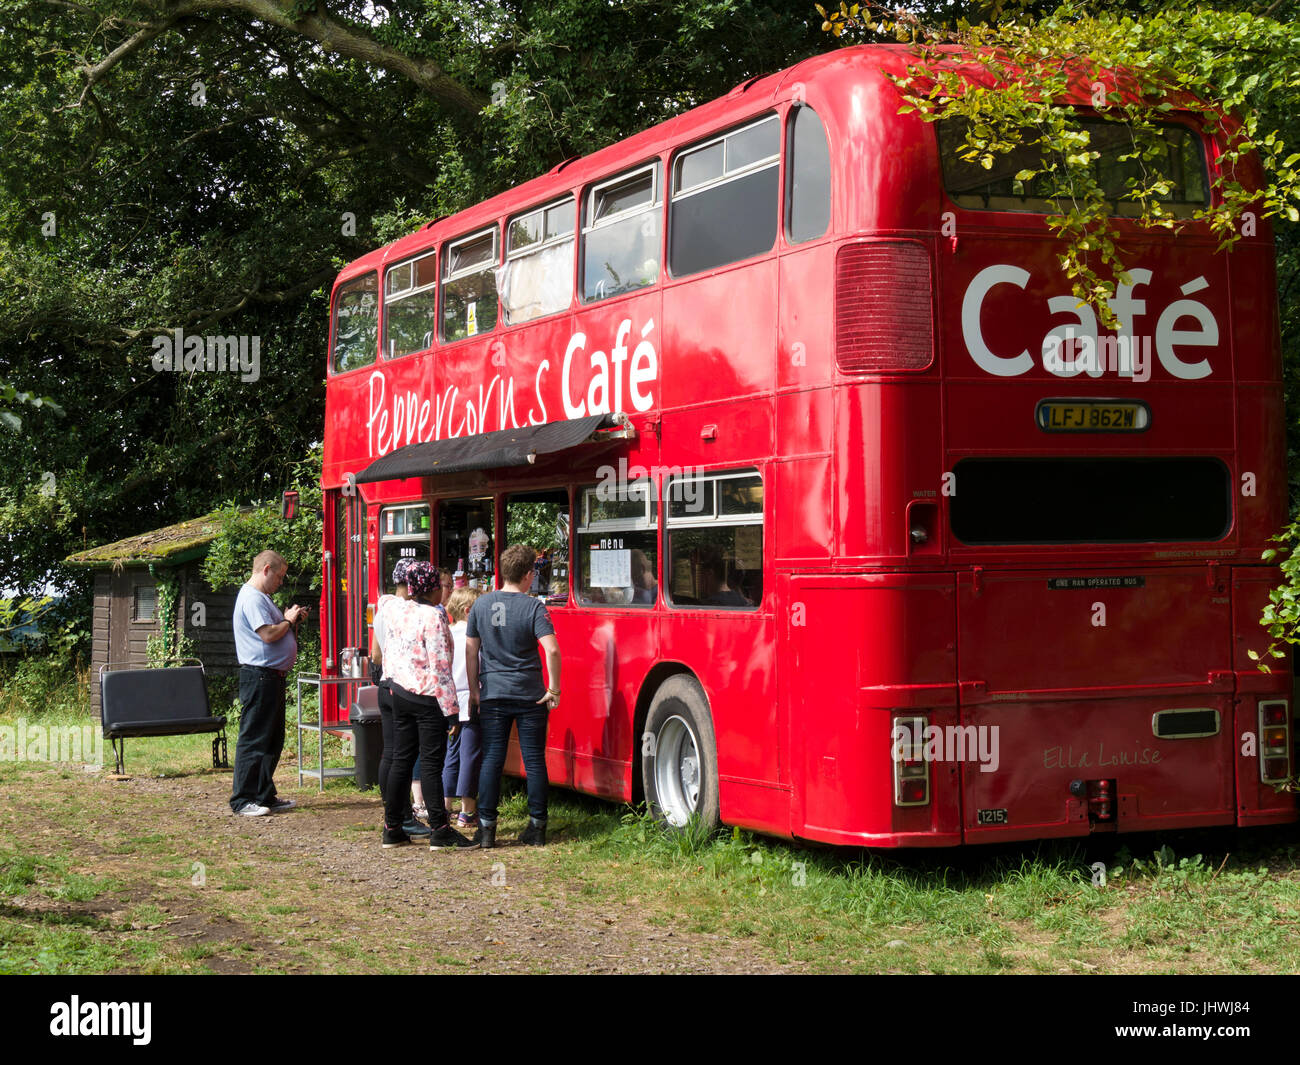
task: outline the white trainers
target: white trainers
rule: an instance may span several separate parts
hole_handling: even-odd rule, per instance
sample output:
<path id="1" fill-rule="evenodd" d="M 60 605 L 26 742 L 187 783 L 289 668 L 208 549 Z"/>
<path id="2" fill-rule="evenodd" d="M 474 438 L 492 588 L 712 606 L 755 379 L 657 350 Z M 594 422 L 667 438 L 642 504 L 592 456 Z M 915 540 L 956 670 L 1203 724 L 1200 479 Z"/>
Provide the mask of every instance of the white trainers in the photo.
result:
<path id="1" fill-rule="evenodd" d="M 285 798 L 276 798 L 268 808 L 271 813 L 279 813 L 294 809 L 297 805 L 296 800 Z"/>
<path id="2" fill-rule="evenodd" d="M 238 816 L 250 817 L 256 817 L 268 815 L 271 811 L 268 807 L 260 805 L 256 803 L 250 802 L 241 807 L 237 812 Z"/>

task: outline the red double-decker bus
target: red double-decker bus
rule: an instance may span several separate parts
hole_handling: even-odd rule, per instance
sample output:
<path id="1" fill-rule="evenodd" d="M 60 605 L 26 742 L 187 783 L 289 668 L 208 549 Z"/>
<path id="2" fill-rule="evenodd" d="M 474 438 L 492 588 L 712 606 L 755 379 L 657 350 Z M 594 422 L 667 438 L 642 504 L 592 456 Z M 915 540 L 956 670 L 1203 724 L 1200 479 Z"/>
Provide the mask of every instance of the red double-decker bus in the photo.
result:
<path id="1" fill-rule="evenodd" d="M 1259 673 L 1247 652 L 1263 644 L 1257 618 L 1278 575 L 1259 555 L 1285 518 L 1283 416 L 1272 244 L 1266 225 L 1221 254 L 1207 226 L 1190 221 L 1176 236 L 1118 220 L 1131 277 L 1110 302 L 1121 329 L 1113 333 L 1071 295 L 1044 218 L 1053 205 L 1015 177 L 1028 163 L 1014 153 L 989 169 L 962 160 L 963 127 L 898 113 L 902 49 L 868 45 L 810 59 L 411 234 L 348 265 L 333 288 L 323 484 L 327 493 L 324 667 L 336 673 L 345 648 L 367 646 L 367 613 L 400 556 L 431 559 L 488 588 L 502 547 L 521 540 L 539 552 L 532 591 L 547 600 L 563 653 L 563 699 L 550 718 L 546 760 L 552 782 L 621 801 L 643 796 L 673 825 L 693 817 L 839 845 L 916 846 L 1294 820 L 1289 677 Z M 1172 180 L 1165 208 L 1187 218 L 1212 200 L 1222 144 L 1175 110 L 1159 134 Z M 1126 129 L 1086 114 L 1101 181 L 1124 215 Z"/>

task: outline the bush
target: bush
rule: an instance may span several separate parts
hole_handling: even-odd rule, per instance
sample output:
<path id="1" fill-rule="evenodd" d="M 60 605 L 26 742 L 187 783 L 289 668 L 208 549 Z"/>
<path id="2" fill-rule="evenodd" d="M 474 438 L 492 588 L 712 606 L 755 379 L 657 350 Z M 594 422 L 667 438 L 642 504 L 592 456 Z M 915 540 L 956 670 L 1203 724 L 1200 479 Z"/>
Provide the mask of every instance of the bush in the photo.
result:
<path id="1" fill-rule="evenodd" d="M 87 716 L 91 713 L 88 670 L 81 668 L 79 658 L 60 654 L 45 654 L 21 658 L 0 667 L 0 716 L 12 717 L 54 714 L 61 716 Z"/>

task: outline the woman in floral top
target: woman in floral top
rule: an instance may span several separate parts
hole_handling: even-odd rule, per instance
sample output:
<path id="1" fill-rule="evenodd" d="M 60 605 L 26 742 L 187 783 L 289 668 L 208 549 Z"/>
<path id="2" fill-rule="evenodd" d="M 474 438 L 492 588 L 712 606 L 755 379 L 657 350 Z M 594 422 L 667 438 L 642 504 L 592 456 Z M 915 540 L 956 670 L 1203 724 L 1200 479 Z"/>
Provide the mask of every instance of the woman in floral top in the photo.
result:
<path id="1" fill-rule="evenodd" d="M 416 754 L 420 756 L 423 795 L 430 815 L 430 849 L 473 846 L 472 842 L 447 824 L 441 782 L 449 719 L 455 721 L 459 708 L 451 670 L 453 647 L 449 627 L 444 614 L 436 608 L 441 596 L 439 569 L 426 562 L 413 562 L 407 570 L 408 600 L 385 599 L 381 606 L 385 631 L 384 661 L 394 699 L 395 749 L 385 790 L 385 825 L 382 842 L 385 849 L 411 843 L 402 827 L 402 799 L 409 791 Z"/>

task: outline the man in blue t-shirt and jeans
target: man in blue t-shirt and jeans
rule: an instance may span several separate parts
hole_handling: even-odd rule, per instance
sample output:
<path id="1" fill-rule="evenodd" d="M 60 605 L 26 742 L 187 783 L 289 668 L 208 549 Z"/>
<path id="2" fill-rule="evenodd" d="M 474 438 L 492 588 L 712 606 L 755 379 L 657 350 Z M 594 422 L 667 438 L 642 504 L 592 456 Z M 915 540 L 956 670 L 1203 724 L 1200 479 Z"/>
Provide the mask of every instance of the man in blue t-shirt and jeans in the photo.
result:
<path id="1" fill-rule="evenodd" d="M 520 837 L 521 844 L 543 846 L 546 840 L 548 782 L 545 757 L 548 712 L 558 706 L 560 695 L 560 648 L 545 606 L 525 591 L 531 581 L 536 553 L 524 544 L 508 547 L 499 560 L 503 589 L 478 597 L 467 618 L 465 657 L 471 713 L 477 708 L 481 723 L 482 751 L 478 800 L 479 829 L 473 840 L 484 848 L 494 848 L 501 778 L 512 721 L 517 724 L 519 746 L 527 777 L 529 824 Z M 549 685 L 544 682 L 538 644 L 546 654 L 546 675 Z"/>
<path id="2" fill-rule="evenodd" d="M 285 741 L 285 679 L 297 656 L 296 628 L 308 609 L 294 604 L 283 615 L 269 596 L 281 587 L 288 565 L 277 552 L 266 550 L 255 556 L 251 579 L 240 588 L 233 612 L 233 625 L 237 656 L 240 663 L 239 686 L 241 714 L 230 803 L 232 811 L 243 816 L 261 816 L 294 808 L 294 800 L 278 798 L 273 778 Z"/>

